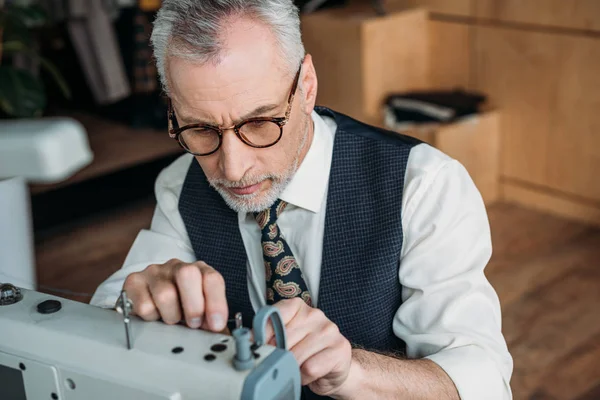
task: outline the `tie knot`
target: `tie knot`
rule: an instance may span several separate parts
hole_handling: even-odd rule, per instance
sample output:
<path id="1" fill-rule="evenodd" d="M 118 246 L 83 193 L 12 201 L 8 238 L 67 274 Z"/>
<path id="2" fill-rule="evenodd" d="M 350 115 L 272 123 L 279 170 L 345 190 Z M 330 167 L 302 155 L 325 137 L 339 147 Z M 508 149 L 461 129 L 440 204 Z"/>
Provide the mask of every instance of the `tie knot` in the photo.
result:
<path id="1" fill-rule="evenodd" d="M 287 205 L 285 201 L 278 199 L 270 208 L 254 214 L 260 228 L 263 230 L 270 225 L 275 223 L 277 219 L 281 214 Z"/>

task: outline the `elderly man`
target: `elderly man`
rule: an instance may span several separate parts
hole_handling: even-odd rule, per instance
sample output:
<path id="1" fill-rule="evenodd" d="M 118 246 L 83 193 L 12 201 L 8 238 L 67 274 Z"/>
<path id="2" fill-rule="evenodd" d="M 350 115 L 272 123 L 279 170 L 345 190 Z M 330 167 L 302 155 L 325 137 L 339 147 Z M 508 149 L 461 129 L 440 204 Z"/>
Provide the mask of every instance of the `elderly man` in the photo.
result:
<path id="1" fill-rule="evenodd" d="M 157 205 L 150 230 L 140 232 L 122 268 L 99 287 L 90 303 L 112 308 L 122 287 L 134 301 L 134 312 L 145 320 L 161 319 L 169 325 L 184 320 L 189 327 L 222 332 L 233 312 L 242 312 L 246 325 L 257 309 L 268 303 L 279 308 L 285 321 L 291 351 L 300 365 L 305 398 L 368 399 L 509 399 L 512 360 L 502 335 L 499 300 L 483 273 L 492 252 L 489 225 L 482 200 L 464 167 L 432 147 L 403 136 L 369 126 L 329 109 L 315 106 L 317 78 L 310 55 L 305 54 L 301 38 L 298 13 L 291 0 L 165 0 L 156 18 L 152 40 L 159 73 L 170 100 L 169 134 L 189 152 L 160 173 L 156 183 Z"/>

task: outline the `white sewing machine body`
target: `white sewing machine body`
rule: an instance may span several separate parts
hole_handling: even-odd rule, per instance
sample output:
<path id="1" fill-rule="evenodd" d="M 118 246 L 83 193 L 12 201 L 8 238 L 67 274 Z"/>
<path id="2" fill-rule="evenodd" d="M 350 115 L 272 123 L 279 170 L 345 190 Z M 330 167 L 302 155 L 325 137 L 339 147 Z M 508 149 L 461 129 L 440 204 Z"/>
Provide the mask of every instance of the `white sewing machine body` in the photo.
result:
<path id="1" fill-rule="evenodd" d="M 299 368 L 293 355 L 284 348 L 262 345 L 250 352 L 251 360 L 246 359 L 245 369 L 236 367 L 234 360 L 239 354 L 239 335 L 230 336 L 191 329 L 182 325 L 168 325 L 162 322 L 146 322 L 132 316 L 129 326 L 133 348 L 128 349 L 122 315 L 113 310 L 105 309 L 29 290 L 19 289 L 22 299 L 14 304 L 2 305 L 0 297 L 0 398 L 8 400 L 41 400 L 54 399 L 77 400 L 116 400 L 145 399 L 149 400 L 222 399 L 299 400 L 301 387 Z"/>

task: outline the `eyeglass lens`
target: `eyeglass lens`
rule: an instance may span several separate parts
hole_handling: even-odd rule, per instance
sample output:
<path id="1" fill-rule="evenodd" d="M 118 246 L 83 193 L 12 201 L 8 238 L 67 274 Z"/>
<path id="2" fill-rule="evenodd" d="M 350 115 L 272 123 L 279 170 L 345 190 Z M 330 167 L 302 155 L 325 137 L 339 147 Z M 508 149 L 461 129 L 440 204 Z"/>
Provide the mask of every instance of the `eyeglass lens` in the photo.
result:
<path id="1" fill-rule="evenodd" d="M 244 142 L 252 146 L 262 147 L 271 145 L 279 139 L 281 132 L 281 128 L 277 123 L 269 121 L 249 121 L 238 128 L 239 135 Z M 180 137 L 183 146 L 194 153 L 202 154 L 209 153 L 217 149 L 220 141 L 219 132 L 215 129 L 207 127 L 188 128 L 181 132 Z"/>

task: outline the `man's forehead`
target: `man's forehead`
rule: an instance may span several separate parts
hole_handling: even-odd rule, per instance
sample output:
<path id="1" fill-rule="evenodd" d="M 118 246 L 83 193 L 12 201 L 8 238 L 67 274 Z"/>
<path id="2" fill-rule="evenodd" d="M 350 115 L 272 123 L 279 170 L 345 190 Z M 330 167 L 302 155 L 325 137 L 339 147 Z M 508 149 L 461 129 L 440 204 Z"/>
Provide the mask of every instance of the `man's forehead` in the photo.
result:
<path id="1" fill-rule="evenodd" d="M 173 68 L 170 72 L 173 78 L 171 92 L 171 97 L 178 116 L 185 123 L 207 123 L 215 125 L 235 123 L 246 117 L 261 116 L 271 111 L 277 111 L 286 105 L 285 101 L 291 83 L 282 72 L 276 71 L 271 74 L 268 69 L 254 70 L 240 68 L 236 70 L 219 69 L 219 66 L 195 65 L 184 60 L 178 61 L 173 60 Z M 259 109 L 264 114 L 256 115 L 250 115 L 253 111 Z"/>
<path id="2" fill-rule="evenodd" d="M 259 79 L 267 75 L 273 75 L 282 70 L 281 66 L 285 64 L 273 35 L 265 25 L 246 18 L 229 18 L 225 25 L 226 27 L 220 37 L 213 39 L 221 45 L 220 53 L 210 61 L 200 66 L 200 73 L 207 76 L 207 81 L 213 81 L 216 86 L 222 86 L 228 82 L 243 81 L 249 79 Z M 169 57 L 167 61 L 171 69 L 179 66 L 188 67 L 184 60 L 174 57 Z"/>
<path id="3" fill-rule="evenodd" d="M 249 112 L 259 106 L 283 102 L 284 92 L 290 87 L 289 76 L 285 68 L 286 62 L 283 60 L 271 33 L 264 25 L 243 19 L 230 20 L 230 23 L 220 40 L 225 46 L 215 62 L 200 63 L 176 57 L 167 57 L 167 79 L 177 112 L 184 115 L 200 115 L 205 113 L 204 118 L 226 113 L 233 118 L 241 117 L 241 114 Z"/>
<path id="4" fill-rule="evenodd" d="M 170 84 L 170 91 L 174 92 L 174 96 L 185 96 L 187 92 L 204 93 L 207 97 L 222 100 L 234 94 L 241 95 L 247 92 L 252 92 L 264 86 L 268 90 L 270 86 L 280 85 L 283 81 L 283 74 L 276 69 L 267 67 L 254 68 L 249 61 L 246 66 L 226 64 L 213 65 L 209 64 L 200 64 L 180 59 L 172 58 L 169 63 L 168 80 Z"/>

